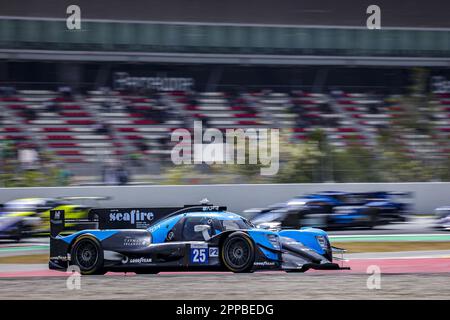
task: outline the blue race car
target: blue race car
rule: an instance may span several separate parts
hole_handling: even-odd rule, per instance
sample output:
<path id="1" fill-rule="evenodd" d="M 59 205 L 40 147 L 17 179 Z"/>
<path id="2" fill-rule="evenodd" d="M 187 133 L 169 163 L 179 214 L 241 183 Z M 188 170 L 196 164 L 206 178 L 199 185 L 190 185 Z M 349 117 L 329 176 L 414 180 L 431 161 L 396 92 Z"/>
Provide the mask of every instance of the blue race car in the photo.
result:
<path id="1" fill-rule="evenodd" d="M 407 203 L 401 202 L 395 199 L 395 196 L 405 196 L 409 193 L 395 192 L 355 192 L 325 191 L 303 196 L 296 197 L 284 203 L 280 203 L 263 209 L 250 209 L 243 212 L 248 215 L 252 215 L 251 221 L 257 225 L 264 225 L 269 223 L 273 225 L 277 223 L 284 227 L 297 228 L 301 226 L 314 226 L 331 229 L 342 228 L 357 227 L 372 228 L 378 225 L 387 224 L 393 222 L 405 222 L 409 208 Z"/>
<path id="2" fill-rule="evenodd" d="M 327 234 L 320 229 L 304 228 L 297 230 L 273 230 L 257 228 L 244 218 L 221 207 L 207 204 L 186 206 L 179 208 L 135 208 L 93 209 L 85 222 L 90 228 L 68 235 L 64 235 L 64 225 L 71 221 L 64 219 L 64 210 L 55 210 L 51 212 L 51 228 L 49 268 L 63 271 L 74 265 L 79 267 L 81 274 L 102 274 L 108 271 L 146 273 L 157 273 L 161 271 L 218 270 L 237 272 L 249 272 L 266 269 L 304 272 L 310 269 L 330 270 L 335 269 L 348 269 L 333 261 L 333 252 L 344 250 L 331 247 Z"/>

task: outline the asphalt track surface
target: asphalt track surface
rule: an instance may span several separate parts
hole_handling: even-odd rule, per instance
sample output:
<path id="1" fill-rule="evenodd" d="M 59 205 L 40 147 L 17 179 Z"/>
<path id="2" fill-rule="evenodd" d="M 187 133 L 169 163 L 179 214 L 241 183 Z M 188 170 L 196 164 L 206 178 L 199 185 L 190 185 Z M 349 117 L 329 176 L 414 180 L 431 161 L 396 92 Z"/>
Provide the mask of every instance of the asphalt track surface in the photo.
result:
<path id="1" fill-rule="evenodd" d="M 349 255 L 350 260 L 344 263 L 353 270 L 331 271 L 309 271 L 305 273 L 287 273 L 279 271 L 256 272 L 252 274 L 235 274 L 228 272 L 164 272 L 157 275 L 136 275 L 132 273 L 109 273 L 104 276 L 80 276 L 80 290 L 70 290 L 66 285 L 75 283 L 68 273 L 48 270 L 46 265 L 0 265 L 0 299 L 432 299 L 450 299 L 450 251 L 420 251 L 416 252 L 359 254 Z M 367 282 L 372 283 L 371 278 L 374 268 L 380 268 L 380 289 L 368 289 Z"/>
<path id="2" fill-rule="evenodd" d="M 80 277 L 80 289 L 69 290 L 66 282 L 75 283 L 66 277 L 56 277 L 12 278 L 0 279 L 0 299 L 153 299 L 296 299 L 450 299 L 450 284 L 448 273 L 436 274 L 381 274 L 380 289 L 368 289 L 367 282 L 371 283 L 367 274 L 306 273 L 302 274 L 285 273 L 281 272 L 268 273 L 248 274 L 217 273 L 209 274 L 178 274 L 111 276 L 102 276 Z"/>

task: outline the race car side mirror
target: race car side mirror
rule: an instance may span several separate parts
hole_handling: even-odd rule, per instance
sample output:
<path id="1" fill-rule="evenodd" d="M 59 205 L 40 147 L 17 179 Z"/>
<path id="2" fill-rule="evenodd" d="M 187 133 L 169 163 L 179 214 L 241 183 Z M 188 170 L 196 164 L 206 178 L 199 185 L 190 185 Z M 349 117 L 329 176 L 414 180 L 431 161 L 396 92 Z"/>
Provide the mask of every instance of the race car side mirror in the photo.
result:
<path id="1" fill-rule="evenodd" d="M 206 230 L 206 231 L 210 229 L 211 227 L 208 225 L 195 225 L 194 227 L 194 231 L 197 232 L 202 232 Z"/>
<path id="2" fill-rule="evenodd" d="M 194 231 L 197 232 L 202 232 L 202 234 L 205 240 L 206 241 L 210 239 L 210 236 L 208 230 L 212 228 L 208 225 L 195 225 L 194 227 Z"/>
<path id="3" fill-rule="evenodd" d="M 262 229 L 274 231 L 278 231 L 281 230 L 281 223 L 279 222 L 265 222 L 260 224 L 259 225 L 258 223 L 257 228 Z"/>

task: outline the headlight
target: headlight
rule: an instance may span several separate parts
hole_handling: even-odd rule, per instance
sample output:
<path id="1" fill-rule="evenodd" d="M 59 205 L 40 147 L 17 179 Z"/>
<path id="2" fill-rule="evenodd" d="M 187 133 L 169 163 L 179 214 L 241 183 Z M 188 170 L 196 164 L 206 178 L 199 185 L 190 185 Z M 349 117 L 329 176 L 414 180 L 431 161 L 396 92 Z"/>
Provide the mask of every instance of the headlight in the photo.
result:
<path id="1" fill-rule="evenodd" d="M 267 237 L 269 241 L 275 249 L 280 250 L 281 246 L 280 247 L 279 237 L 276 235 L 272 234 L 268 234 Z"/>
<path id="2" fill-rule="evenodd" d="M 316 238 L 319 244 L 322 249 L 327 250 L 328 248 L 328 244 L 327 240 L 325 236 L 316 236 Z"/>

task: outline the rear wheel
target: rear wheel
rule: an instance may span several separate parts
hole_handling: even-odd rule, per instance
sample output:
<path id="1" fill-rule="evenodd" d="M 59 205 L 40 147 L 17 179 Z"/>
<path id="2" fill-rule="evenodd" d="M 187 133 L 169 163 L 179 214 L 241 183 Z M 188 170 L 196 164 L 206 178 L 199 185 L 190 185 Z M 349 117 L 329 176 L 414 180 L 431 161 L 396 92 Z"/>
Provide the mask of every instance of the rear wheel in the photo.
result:
<path id="1" fill-rule="evenodd" d="M 223 243 L 221 257 L 222 255 L 222 261 L 228 270 L 238 273 L 243 272 L 250 272 L 254 262 L 255 256 L 255 250 L 253 242 L 245 233 L 237 232 L 230 235 Z"/>
<path id="2" fill-rule="evenodd" d="M 377 226 L 378 224 L 378 213 L 377 209 L 373 208 L 369 208 L 368 210 L 367 208 L 366 214 L 368 218 L 368 227 L 371 229 Z"/>
<path id="3" fill-rule="evenodd" d="M 103 252 L 100 243 L 94 238 L 87 236 L 82 236 L 76 240 L 72 248 L 71 253 L 71 257 L 72 263 L 80 268 L 80 273 L 84 275 L 103 274 L 105 273 L 103 266 Z"/>

